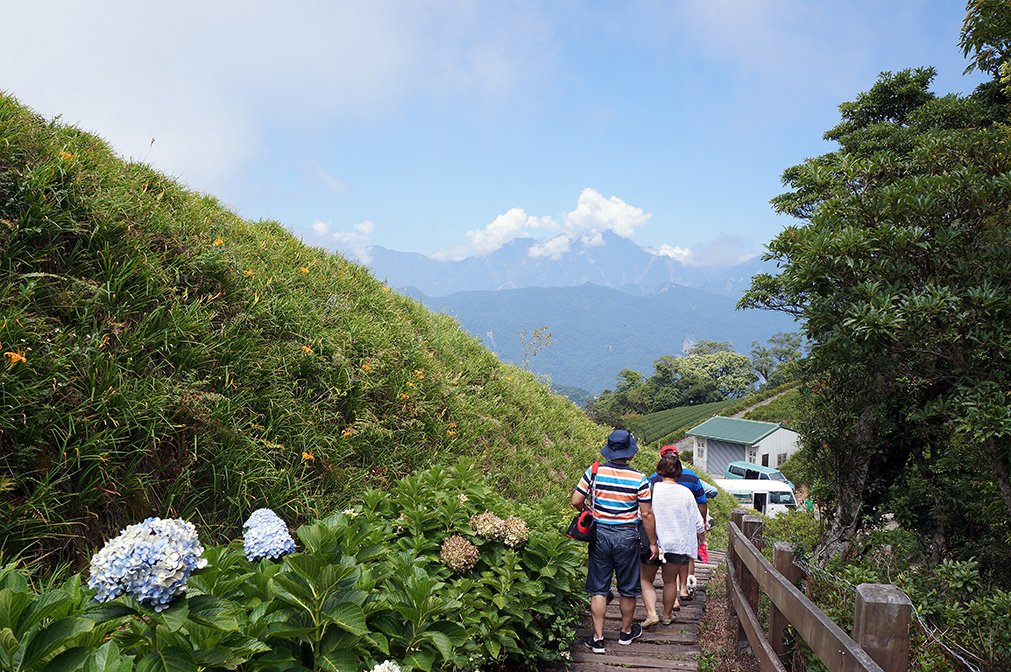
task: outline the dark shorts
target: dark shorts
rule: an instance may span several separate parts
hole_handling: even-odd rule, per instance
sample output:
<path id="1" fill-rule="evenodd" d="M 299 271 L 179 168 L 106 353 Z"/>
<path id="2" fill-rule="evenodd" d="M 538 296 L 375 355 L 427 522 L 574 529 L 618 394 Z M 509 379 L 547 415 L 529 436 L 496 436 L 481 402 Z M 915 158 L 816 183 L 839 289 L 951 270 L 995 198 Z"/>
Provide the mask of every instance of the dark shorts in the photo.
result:
<path id="1" fill-rule="evenodd" d="M 689 563 L 690 558 L 687 554 L 669 553 L 664 553 L 664 562 L 659 558 L 652 560 L 648 560 L 648 554 L 642 556 L 641 560 L 643 564 L 653 566 L 661 566 L 663 563 L 679 565 Z"/>
<path id="2" fill-rule="evenodd" d="M 597 523 L 596 541 L 588 546 L 588 571 L 586 583 L 586 591 L 594 595 L 605 595 L 610 592 L 612 576 L 615 576 L 619 595 L 626 597 L 638 597 L 641 593 L 639 551 L 639 535 L 635 525 L 623 526 L 610 526 Z"/>

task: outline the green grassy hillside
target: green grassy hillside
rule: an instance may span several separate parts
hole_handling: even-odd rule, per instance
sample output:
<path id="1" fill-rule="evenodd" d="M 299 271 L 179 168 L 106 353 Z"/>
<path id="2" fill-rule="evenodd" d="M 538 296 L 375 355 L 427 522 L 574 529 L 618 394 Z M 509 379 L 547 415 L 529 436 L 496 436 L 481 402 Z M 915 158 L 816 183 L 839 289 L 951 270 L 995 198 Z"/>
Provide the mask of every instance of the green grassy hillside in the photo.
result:
<path id="1" fill-rule="evenodd" d="M 731 399 L 703 404 L 679 407 L 642 415 L 631 415 L 623 418 L 624 425 L 638 437 L 642 442 L 659 446 L 676 441 L 684 437 L 687 431 L 698 424 L 716 415 L 731 416 L 763 400 L 788 390 L 797 384 L 792 382 L 774 388 L 766 389 L 741 399 Z M 768 418 L 780 414 L 786 416 L 794 411 L 798 395 L 788 393 L 781 404 L 778 399 L 770 404 Z M 765 416 L 758 417 L 763 407 L 755 409 L 756 417 L 747 414 L 748 419 L 764 419 Z M 777 422 L 781 420 L 769 420 Z"/>
<path id="2" fill-rule="evenodd" d="M 606 432 L 522 370 L 503 365 L 453 321 L 391 291 L 362 268 L 336 255 L 305 246 L 276 222 L 242 220 L 209 197 L 193 193 L 145 166 L 119 160 L 101 140 L 78 129 L 44 121 L 10 97 L 0 96 L 0 348 L 0 365 L 0 554 L 79 563 L 84 552 L 125 526 L 151 515 L 182 516 L 225 539 L 252 509 L 268 505 L 294 525 L 344 506 L 369 486 L 387 487 L 422 466 L 472 457 L 507 497 L 566 499 L 582 464 L 594 456 Z"/>

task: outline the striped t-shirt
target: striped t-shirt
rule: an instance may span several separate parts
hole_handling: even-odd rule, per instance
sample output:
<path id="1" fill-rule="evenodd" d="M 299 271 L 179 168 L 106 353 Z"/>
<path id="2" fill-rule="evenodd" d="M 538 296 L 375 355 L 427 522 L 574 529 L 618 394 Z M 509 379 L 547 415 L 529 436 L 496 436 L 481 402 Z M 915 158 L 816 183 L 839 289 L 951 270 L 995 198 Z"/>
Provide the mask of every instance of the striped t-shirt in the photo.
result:
<path id="1" fill-rule="evenodd" d="M 640 520 L 639 503 L 651 503 L 651 492 L 649 480 L 646 476 L 626 464 L 612 461 L 599 465 L 594 486 L 594 520 L 600 524 L 613 525 L 636 523 Z M 589 496 L 591 473 L 592 466 L 585 471 L 575 489 L 585 496 Z"/>

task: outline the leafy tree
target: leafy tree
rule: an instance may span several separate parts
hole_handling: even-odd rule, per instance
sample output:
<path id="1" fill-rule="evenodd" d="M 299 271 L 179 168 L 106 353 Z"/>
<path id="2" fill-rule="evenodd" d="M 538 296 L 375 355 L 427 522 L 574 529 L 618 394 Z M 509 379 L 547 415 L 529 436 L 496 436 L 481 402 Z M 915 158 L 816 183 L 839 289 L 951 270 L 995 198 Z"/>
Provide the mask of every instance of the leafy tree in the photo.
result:
<path id="1" fill-rule="evenodd" d="M 752 366 L 756 372 L 766 384 L 771 387 L 778 386 L 798 376 L 798 363 L 802 356 L 802 350 L 803 336 L 799 333 L 780 333 L 770 337 L 767 345 L 763 345 L 758 341 L 753 341 L 751 355 Z"/>
<path id="2" fill-rule="evenodd" d="M 740 306 L 777 309 L 801 317 L 812 349 L 806 362 L 805 413 L 801 426 L 807 462 L 816 477 L 815 490 L 831 508 L 823 556 L 845 551 L 864 508 L 878 506 L 904 477 L 907 465 L 921 465 L 934 481 L 942 480 L 937 460 L 954 446 L 971 453 L 971 461 L 986 465 L 998 487 L 1003 521 L 1011 512 L 1011 338 L 1006 327 L 1011 321 L 1011 133 L 1007 125 L 1007 101 L 998 83 L 986 83 L 970 96 L 936 96 L 928 89 L 935 70 L 926 68 L 883 74 L 869 91 L 840 106 L 842 121 L 824 135 L 840 148 L 784 171 L 788 192 L 772 200 L 775 209 L 802 221 L 783 230 L 771 243 L 766 258 L 778 261 L 782 274 L 756 276 Z M 958 504 L 959 495 L 949 490 L 943 495 L 927 493 L 934 510 Z M 952 541 L 946 530 L 931 536 L 941 545 Z"/>
<path id="3" fill-rule="evenodd" d="M 685 351 L 685 355 L 710 355 L 722 352 L 734 352 L 734 348 L 730 342 L 724 341 L 700 340 L 689 345 Z"/>
<path id="4" fill-rule="evenodd" d="M 618 383 L 615 390 L 606 390 L 592 400 L 587 407 L 587 414 L 592 420 L 601 424 L 620 426 L 621 422 L 621 417 L 630 413 L 642 413 L 648 411 L 648 405 L 645 399 L 647 392 L 644 378 L 641 373 L 626 368 L 618 373 Z"/>
<path id="5" fill-rule="evenodd" d="M 689 350 L 689 354 L 683 357 L 664 356 L 654 361 L 654 375 L 646 379 L 640 373 L 627 369 L 620 372 L 615 390 L 607 390 L 596 397 L 587 407 L 587 412 L 593 420 L 605 424 L 619 425 L 622 416 L 633 413 L 644 413 L 741 397 L 752 391 L 757 378 L 747 357 L 731 350 L 729 344 L 706 341 L 701 341 Z"/>
<path id="6" fill-rule="evenodd" d="M 1005 0 L 970 0 L 967 4 L 967 14 L 962 30 L 960 42 L 964 55 L 971 60 L 965 71 L 966 73 L 976 70 L 988 73 L 1003 84 L 1007 93 L 1011 86 L 1011 5 Z"/>

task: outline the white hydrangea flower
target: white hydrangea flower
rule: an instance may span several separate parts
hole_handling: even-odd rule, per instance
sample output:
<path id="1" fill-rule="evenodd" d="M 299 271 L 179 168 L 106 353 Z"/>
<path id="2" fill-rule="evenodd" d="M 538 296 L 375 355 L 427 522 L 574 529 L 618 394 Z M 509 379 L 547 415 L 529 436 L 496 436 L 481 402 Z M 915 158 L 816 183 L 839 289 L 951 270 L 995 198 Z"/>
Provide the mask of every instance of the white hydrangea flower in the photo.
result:
<path id="1" fill-rule="evenodd" d="M 370 672 L 401 672 L 401 668 L 397 663 L 393 661 L 387 660 L 380 664 L 377 664 Z"/>
<path id="2" fill-rule="evenodd" d="M 202 556 L 204 550 L 192 523 L 179 519 L 164 519 L 153 517 L 122 530 L 120 535 L 106 542 L 102 549 L 92 557 L 88 585 L 97 591 L 95 598 L 102 603 L 126 593 L 160 611 L 166 609 L 173 598 L 186 590 L 186 582 L 193 571 L 206 566 L 207 562 Z"/>
<path id="3" fill-rule="evenodd" d="M 275 560 L 295 550 L 295 544 L 284 521 L 274 512 L 268 508 L 262 508 L 253 512 L 244 524 L 245 531 L 243 537 L 244 551 L 249 561 L 258 561 L 264 558 Z"/>

